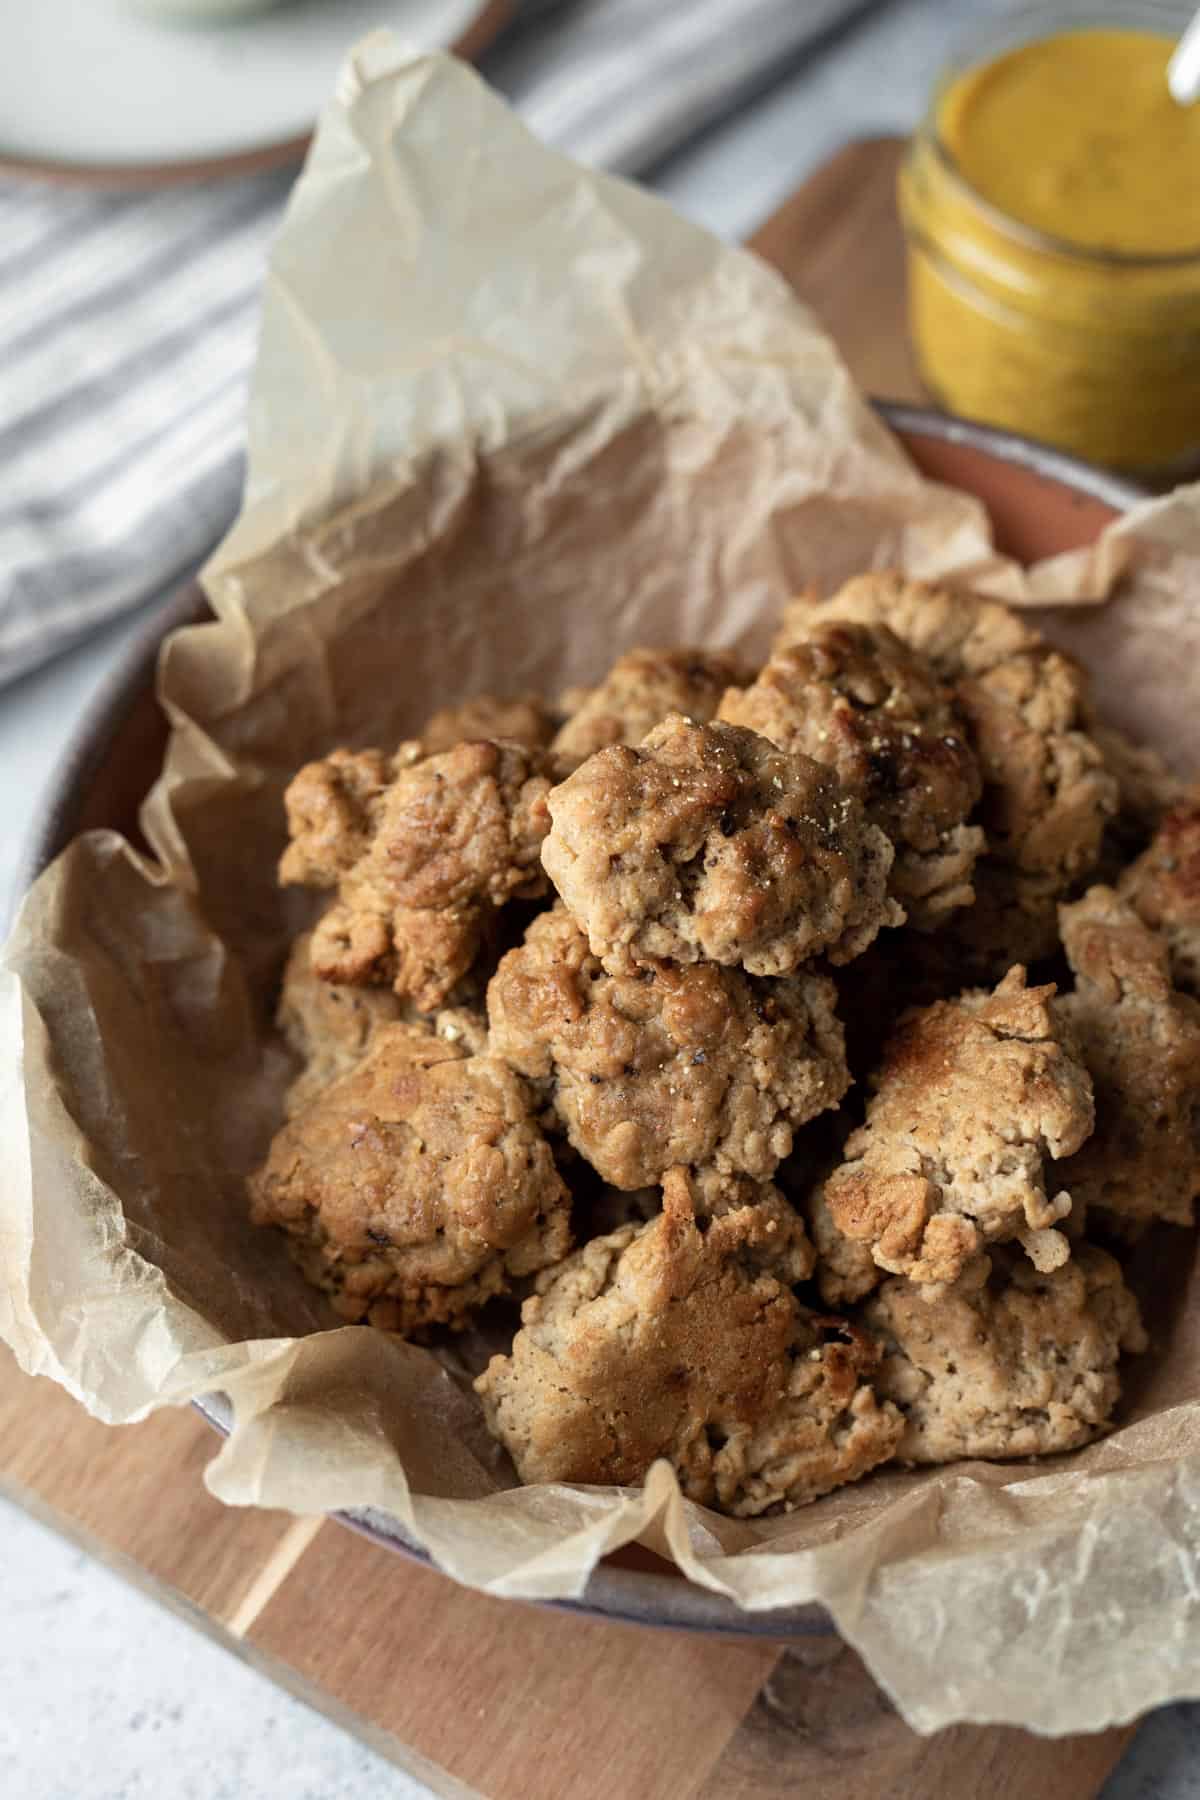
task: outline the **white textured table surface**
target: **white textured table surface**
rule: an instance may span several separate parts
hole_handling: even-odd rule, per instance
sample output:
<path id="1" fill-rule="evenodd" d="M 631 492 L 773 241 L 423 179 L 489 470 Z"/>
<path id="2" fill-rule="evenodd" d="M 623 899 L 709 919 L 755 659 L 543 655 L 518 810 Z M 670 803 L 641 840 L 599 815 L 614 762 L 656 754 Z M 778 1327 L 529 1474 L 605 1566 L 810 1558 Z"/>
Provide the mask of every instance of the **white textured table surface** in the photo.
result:
<path id="1" fill-rule="evenodd" d="M 16 1800 L 346 1800 L 414 1800 L 426 1790 L 47 1529 L 0 1501 L 0 1795 Z M 744 111 L 661 170 L 655 185 L 683 210 L 731 240 L 749 232 L 828 154 L 852 136 L 906 129 L 915 121 L 947 46 L 948 34 L 970 17 L 1000 10 L 1000 0 L 899 0 L 838 35 Z M 21 842 L 71 730 L 142 620 L 132 617 L 0 696 L 0 897 L 12 890 Z M 1200 1708 L 1177 1706 L 1151 1719 L 1105 1791 L 1106 1800 L 1200 1800 Z"/>

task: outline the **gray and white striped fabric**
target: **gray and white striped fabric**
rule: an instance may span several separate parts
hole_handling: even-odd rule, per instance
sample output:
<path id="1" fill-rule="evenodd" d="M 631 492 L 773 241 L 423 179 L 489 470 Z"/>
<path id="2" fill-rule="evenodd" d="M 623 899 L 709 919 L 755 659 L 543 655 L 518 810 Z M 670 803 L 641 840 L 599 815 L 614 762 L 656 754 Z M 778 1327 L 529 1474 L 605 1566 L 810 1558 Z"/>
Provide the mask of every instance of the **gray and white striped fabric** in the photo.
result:
<path id="1" fill-rule="evenodd" d="M 98 195 L 9 180 L 0 189 L 0 682 L 31 668 L 123 610 L 166 594 L 206 555 L 236 511 L 242 478 L 243 409 L 256 336 L 257 298 L 270 238 L 295 171 L 145 194 Z M 733 105 L 865 0 L 576 0 L 569 5 L 527 0 L 532 16 L 497 46 L 483 68 L 541 136 L 586 161 L 638 174 Z"/>

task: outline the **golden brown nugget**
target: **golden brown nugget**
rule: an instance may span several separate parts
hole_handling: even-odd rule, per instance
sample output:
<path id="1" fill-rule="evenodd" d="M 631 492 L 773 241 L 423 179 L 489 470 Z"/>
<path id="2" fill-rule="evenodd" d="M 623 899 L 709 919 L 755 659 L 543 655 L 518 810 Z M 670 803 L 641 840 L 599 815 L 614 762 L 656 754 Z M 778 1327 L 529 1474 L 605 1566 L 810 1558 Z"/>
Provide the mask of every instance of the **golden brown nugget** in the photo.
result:
<path id="1" fill-rule="evenodd" d="M 285 1111 L 289 1117 L 304 1109 L 323 1089 L 355 1068 L 371 1046 L 378 1026 L 400 1022 L 455 1044 L 470 1055 L 487 1055 L 487 1021 L 482 1006 L 465 1002 L 426 1015 L 388 989 L 359 987 L 325 981 L 313 971 L 309 947 L 310 933 L 299 936 L 290 954 L 276 1015 L 276 1025 L 303 1066 L 285 1094 Z"/>
<path id="2" fill-rule="evenodd" d="M 1121 876 L 1117 890 L 1146 924 L 1160 933 L 1168 946 L 1174 985 L 1200 998 L 1200 790 L 1183 803 L 1172 809 L 1162 821 L 1148 848 Z"/>
<path id="3" fill-rule="evenodd" d="M 1121 1352 L 1139 1352 L 1147 1346 L 1136 1303 L 1114 1259 L 1090 1244 L 1078 1243 L 1069 1263 L 1045 1273 L 1011 1252 L 983 1258 L 950 1288 L 932 1298 L 901 1278 L 890 1278 L 863 1310 L 864 1321 L 885 1347 L 875 1389 L 898 1406 L 906 1419 L 898 1457 L 916 1463 L 942 1463 L 964 1458 L 1004 1459 L 1072 1450 L 1107 1430 L 1120 1391 L 1118 1363 Z"/>
<path id="4" fill-rule="evenodd" d="M 1106 824 L 1117 814 L 1118 789 L 1092 736 L 1083 728 L 1088 708 L 1087 680 L 1081 668 L 1061 654 L 1042 645 L 1009 658 L 981 674 L 961 680 L 958 689 L 983 772 L 985 791 L 980 815 L 992 857 L 1032 877 L 1052 876 L 1062 888 L 1087 874 L 1097 863 Z"/>
<path id="5" fill-rule="evenodd" d="M 455 1004 L 430 1015 L 420 1013 L 413 1003 L 384 988 L 360 987 L 323 980 L 312 967 L 311 931 L 297 935 L 286 963 L 276 1013 L 276 1026 L 304 1067 L 288 1090 L 286 1105 L 289 1115 L 303 1108 L 325 1086 L 350 1070 L 365 1054 L 379 1025 L 404 1021 L 460 1044 L 469 1054 L 486 1054 L 487 1025 L 482 988 L 475 995 L 469 983 L 455 998 Z"/>
<path id="6" fill-rule="evenodd" d="M 489 1054 L 489 1046 L 486 1014 L 481 1006 L 465 1003 L 440 1009 L 433 1017 L 432 1026 L 436 1035 L 460 1047 L 470 1056 L 484 1056 Z"/>
<path id="7" fill-rule="evenodd" d="M 378 1026 L 366 1058 L 277 1133 L 265 1163 L 249 1180 L 253 1222 L 281 1228 L 308 1279 L 329 1291 L 341 1315 L 407 1334 L 438 1324 L 461 1325 L 484 1300 L 521 1278 L 561 1260 L 570 1247 L 568 1193 L 532 1113 L 525 1087 L 506 1065 L 490 1057 L 466 1056 L 459 1045 L 408 1024 Z"/>
<path id="8" fill-rule="evenodd" d="M 285 967 L 275 1021 L 289 1046 L 304 1066 L 289 1088 L 284 1105 L 289 1116 L 303 1110 L 323 1088 L 350 1071 L 365 1056 L 378 1026 L 399 1022 L 405 1015 L 405 1004 L 391 990 L 358 988 L 324 981 L 316 975 L 311 962 L 311 932 L 297 936 Z"/>
<path id="9" fill-rule="evenodd" d="M 687 1172 L 695 1218 L 701 1223 L 753 1205 L 761 1224 L 742 1255 L 746 1267 L 772 1275 L 787 1286 L 796 1285 L 811 1278 L 817 1256 L 802 1216 L 774 1183 L 756 1181 L 744 1176 L 726 1176 L 711 1169 Z M 657 1186 L 628 1191 L 602 1185 L 595 1194 L 582 1200 L 578 1188 L 574 1190 L 575 1218 L 581 1222 L 575 1235 L 582 1240 L 611 1233 L 627 1225 L 643 1226 L 662 1213 L 663 1190 Z"/>
<path id="10" fill-rule="evenodd" d="M 814 619 L 835 619 L 862 625 L 885 624 L 912 649 L 929 660 L 942 680 L 952 686 L 965 714 L 985 787 L 976 822 L 985 830 L 989 851 L 975 866 L 976 899 L 987 899 L 987 916 L 956 912 L 948 928 L 963 939 L 968 974 L 985 969 L 992 978 L 1016 961 L 1037 959 L 1054 949 L 1054 904 L 1097 866 L 1107 825 L 1118 812 L 1118 786 L 1089 728 L 1091 716 L 1087 676 L 1071 659 L 1050 648 L 1029 621 L 999 603 L 888 573 L 855 577 L 827 602 L 796 601 L 785 612 L 780 640 L 783 644 L 811 630 Z"/>
<path id="11" fill-rule="evenodd" d="M 864 1334 L 805 1311 L 788 1288 L 753 1264 L 771 1224 L 753 1204 L 725 1213 L 699 1230 L 686 1176 L 674 1170 L 664 1186 L 663 1212 L 646 1226 L 628 1226 L 590 1243 L 556 1270 L 540 1277 L 509 1356 L 496 1357 L 476 1383 L 491 1430 L 505 1444 L 523 1481 L 631 1485 L 641 1482 L 656 1458 L 668 1459 L 687 1498 L 741 1517 L 801 1505 L 867 1472 L 892 1455 L 902 1424 L 893 1407 L 878 1405 L 869 1383 L 878 1353 Z"/>
<path id="12" fill-rule="evenodd" d="M 416 745 L 404 744 L 394 759 L 381 751 L 336 749 L 329 756 L 303 766 L 292 780 L 284 796 L 290 842 L 280 861 L 279 876 L 281 883 L 325 889 L 336 887 L 343 872 L 351 868 L 365 853 L 374 828 L 378 805 L 397 767 L 420 753 Z"/>
<path id="13" fill-rule="evenodd" d="M 930 661 L 943 679 L 954 687 L 967 715 L 986 786 L 981 816 L 992 856 L 1030 874 L 1056 875 L 1062 885 L 1087 873 L 1097 860 L 1104 824 L 1117 812 L 1118 788 L 1090 731 L 1089 687 L 1084 671 L 1068 657 L 1050 648 L 1029 621 L 997 602 L 885 573 L 855 578 L 819 609 L 820 615 L 861 622 L 882 622 Z"/>
<path id="14" fill-rule="evenodd" d="M 942 1001 L 908 1015 L 888 1042 L 864 1125 L 847 1140 L 846 1159 L 825 1184 L 824 1194 L 834 1226 L 847 1237 L 868 1246 L 879 1267 L 921 1283 L 952 1282 L 987 1244 L 1017 1237 L 1039 1268 L 1053 1267 L 1070 1253 L 1066 1238 L 1054 1228 L 1071 1208 L 1067 1192 L 1047 1196 L 1044 1161 L 1071 1156 L 1094 1126 L 1089 1075 L 1067 1048 L 1051 1003 L 1054 987 L 1027 988 L 1024 969 L 1016 968 L 994 990 Z"/>
<path id="15" fill-rule="evenodd" d="M 312 938 L 312 964 L 322 979 L 353 984 L 389 985 L 426 1012 L 435 1011 L 470 970 L 499 907 L 512 898 L 535 896 L 546 889 L 538 852 L 549 821 L 545 803 L 550 783 L 541 770 L 540 753 L 514 744 L 472 740 L 432 757 L 393 761 L 391 777 L 382 790 L 371 794 L 362 819 L 339 828 L 326 865 L 318 854 L 332 834 L 313 824 L 313 808 L 307 802 L 301 819 L 306 828 L 282 862 L 283 877 L 313 885 L 338 884 L 338 899 L 317 925 Z M 298 782 L 306 795 L 328 786 L 318 764 L 301 773 L 289 794 L 289 816 Z"/>
<path id="16" fill-rule="evenodd" d="M 1075 991 L 1057 1002 L 1095 1084 L 1096 1130 L 1061 1172 L 1077 1203 L 1099 1211 L 1121 1235 L 1134 1235 L 1154 1218 L 1190 1226 L 1200 1188 L 1200 1002 L 1172 987 L 1167 944 L 1110 888 L 1098 886 L 1061 911 L 1063 944 L 1076 977 Z"/>
<path id="17" fill-rule="evenodd" d="M 776 644 L 782 646 L 806 635 L 816 617 L 887 627 L 932 663 L 942 679 L 954 685 L 962 678 L 984 674 L 1012 656 L 1037 648 L 1043 641 L 1028 618 L 998 602 L 986 600 L 965 591 L 906 577 L 895 571 L 876 571 L 851 578 L 826 601 L 809 594 L 801 595 L 785 607 Z"/>
<path id="18" fill-rule="evenodd" d="M 721 1172 L 767 1178 L 792 1146 L 793 1129 L 838 1103 L 849 1083 L 832 981 L 814 974 L 754 982 L 739 971 L 703 964 L 646 966 L 630 977 L 607 974 L 571 916 L 560 905 L 532 921 L 523 944 L 503 958 L 487 992 L 491 1051 L 546 1090 L 572 1144 L 606 1181 L 627 1191 L 658 1183 L 673 1164 L 713 1165 Z"/>
<path id="19" fill-rule="evenodd" d="M 672 712 L 704 723 L 714 718 L 725 691 L 747 677 L 738 660 L 730 652 L 680 648 L 672 649 L 636 649 L 619 658 L 603 681 L 594 689 L 575 690 L 563 697 L 563 707 L 571 713 L 550 746 L 556 767 L 567 774 L 597 750 L 620 744 L 635 745 Z"/>
<path id="20" fill-rule="evenodd" d="M 721 1175 L 712 1168 L 688 1171 L 696 1220 L 717 1219 L 744 1206 L 758 1206 L 766 1222 L 756 1247 L 747 1250 L 747 1263 L 791 1287 L 810 1278 L 818 1257 L 801 1214 L 772 1181 L 752 1181 L 748 1175 Z M 601 1184 L 590 1194 L 571 1177 L 577 1240 L 607 1236 L 625 1226 L 645 1226 L 662 1211 L 662 1188 L 615 1188 Z"/>
<path id="21" fill-rule="evenodd" d="M 743 1253 L 744 1266 L 772 1275 L 789 1287 L 808 1280 L 813 1274 L 817 1255 L 803 1216 L 772 1181 L 757 1181 L 746 1176 L 724 1174 L 712 1168 L 668 1173 L 668 1181 L 677 1182 L 685 1177 L 697 1221 L 703 1223 L 748 1208 L 755 1208 L 756 1223 L 753 1234 L 747 1238 Z"/>
<path id="22" fill-rule="evenodd" d="M 913 925 L 932 929 L 950 912 L 973 902 L 972 870 L 985 841 L 981 828 L 966 823 L 982 792 L 978 762 L 966 739 L 966 722 L 952 692 L 928 663 L 884 626 L 859 625 L 817 617 L 802 636 L 777 650 L 751 685 L 726 694 L 717 717 L 760 733 L 785 752 L 800 752 L 833 769 L 846 792 L 861 800 L 867 817 L 890 838 L 896 850 L 890 886 Z"/>
<path id="23" fill-rule="evenodd" d="M 849 1237 L 837 1227 L 829 1207 L 823 1182 L 818 1182 L 812 1189 L 805 1203 L 805 1213 L 815 1252 L 815 1276 L 822 1303 L 835 1312 L 857 1303 L 878 1286 L 884 1277 L 868 1243 Z"/>
<path id="24" fill-rule="evenodd" d="M 822 952 L 837 964 L 861 953 L 884 925 L 899 923 L 904 915 L 885 892 L 894 853 L 890 842 L 826 768 L 803 756 L 783 754 L 758 734 L 727 724 L 698 725 L 676 714 L 654 729 L 640 746 L 601 750 L 551 793 L 548 803 L 553 823 L 541 852 L 545 869 L 607 970 L 624 975 L 649 962 L 707 960 L 760 975 L 787 975 Z"/>
<path id="25" fill-rule="evenodd" d="M 427 720 L 420 733 L 420 743 L 425 754 L 430 755 L 451 749 L 462 742 L 483 739 L 516 743 L 531 749 L 541 749 L 548 746 L 558 727 L 557 716 L 537 696 L 527 695 L 509 699 L 482 694 L 463 702 L 440 709 Z"/>

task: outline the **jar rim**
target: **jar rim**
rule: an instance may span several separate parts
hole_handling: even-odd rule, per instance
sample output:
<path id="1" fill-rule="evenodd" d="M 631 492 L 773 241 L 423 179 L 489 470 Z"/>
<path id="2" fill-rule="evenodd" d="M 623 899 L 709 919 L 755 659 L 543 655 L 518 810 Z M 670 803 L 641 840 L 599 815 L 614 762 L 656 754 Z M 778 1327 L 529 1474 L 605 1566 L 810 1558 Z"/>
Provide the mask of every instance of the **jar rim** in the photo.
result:
<path id="1" fill-rule="evenodd" d="M 1099 17 L 1094 1 L 1091 6 L 1080 5 L 1078 22 L 1071 21 L 1076 8 L 1070 5 L 1026 4 L 992 22 L 992 29 L 962 46 L 963 55 L 941 75 L 920 134 L 925 135 L 945 175 L 994 227 L 1031 249 L 1057 256 L 1084 266 L 1152 270 L 1182 268 L 1200 262 L 1200 241 L 1185 250 L 1156 253 L 1120 251 L 1078 243 L 1027 223 L 988 198 L 966 177 L 956 157 L 941 135 L 939 125 L 940 105 L 950 84 L 973 69 L 981 68 L 1023 44 L 1094 29 L 1121 29 L 1121 20 Z M 1149 23 L 1145 10 L 1136 15 L 1132 7 L 1115 6 L 1112 13 L 1126 13 L 1128 30 L 1147 29 Z M 1030 31 L 1029 35 L 1011 36 L 1014 27 L 1042 22 L 1047 29 Z M 997 40 L 988 48 L 983 39 L 1009 40 L 1004 47 Z"/>

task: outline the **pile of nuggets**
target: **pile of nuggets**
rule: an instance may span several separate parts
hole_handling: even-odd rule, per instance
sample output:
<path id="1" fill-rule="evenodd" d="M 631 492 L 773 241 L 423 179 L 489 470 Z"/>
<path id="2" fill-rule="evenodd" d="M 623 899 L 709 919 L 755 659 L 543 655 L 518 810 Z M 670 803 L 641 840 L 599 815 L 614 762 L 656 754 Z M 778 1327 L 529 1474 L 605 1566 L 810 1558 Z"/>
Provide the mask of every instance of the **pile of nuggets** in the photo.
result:
<path id="1" fill-rule="evenodd" d="M 753 676 L 724 651 L 638 650 L 558 705 L 480 698 L 440 713 L 396 751 L 339 749 L 292 780 L 281 880 L 331 893 L 314 929 L 296 941 L 283 980 L 278 1023 L 300 1061 L 283 1126 L 250 1184 L 254 1220 L 283 1232 L 299 1265 L 345 1318 L 422 1340 L 469 1324 L 496 1295 L 523 1297 L 520 1328 L 475 1382 L 489 1423 L 524 1481 L 635 1485 L 664 1457 L 690 1499 L 740 1517 L 797 1507 L 884 1463 L 1018 1457 L 1079 1447 L 1112 1423 L 1120 1357 L 1147 1342 L 1120 1260 L 1152 1223 L 1191 1224 L 1200 1170 L 1200 805 L 1155 756 L 1095 721 L 1083 672 L 1013 611 L 969 595 L 876 573 L 789 606 L 769 661 Z"/>

